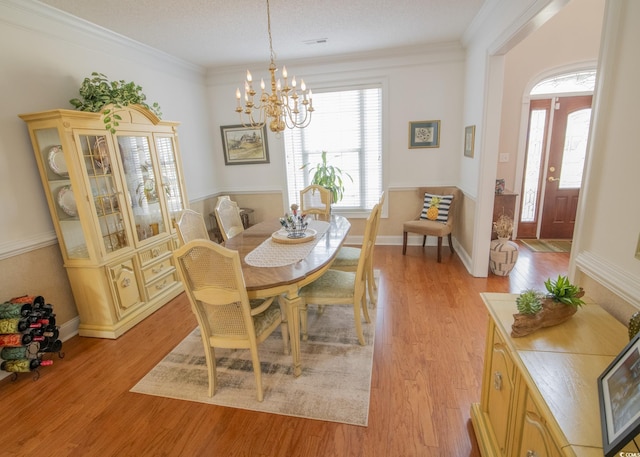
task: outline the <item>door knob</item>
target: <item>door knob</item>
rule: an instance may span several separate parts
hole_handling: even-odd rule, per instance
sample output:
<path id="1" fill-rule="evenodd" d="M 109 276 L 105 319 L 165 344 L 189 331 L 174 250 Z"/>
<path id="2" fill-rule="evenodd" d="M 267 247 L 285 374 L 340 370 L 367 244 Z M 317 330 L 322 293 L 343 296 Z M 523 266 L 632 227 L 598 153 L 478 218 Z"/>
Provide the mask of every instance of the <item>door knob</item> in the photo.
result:
<path id="1" fill-rule="evenodd" d="M 549 177 L 548 180 L 550 182 L 559 181 L 559 178 L 553 177 Z"/>

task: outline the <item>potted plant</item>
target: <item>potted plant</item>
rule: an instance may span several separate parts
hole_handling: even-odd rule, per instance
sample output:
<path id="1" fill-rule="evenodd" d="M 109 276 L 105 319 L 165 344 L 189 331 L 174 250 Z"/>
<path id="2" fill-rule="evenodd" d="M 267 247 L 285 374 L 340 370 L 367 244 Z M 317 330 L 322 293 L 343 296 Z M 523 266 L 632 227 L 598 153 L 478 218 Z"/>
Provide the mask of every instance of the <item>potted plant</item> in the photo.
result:
<path id="1" fill-rule="evenodd" d="M 327 151 L 322 151 L 322 159 L 320 163 L 309 169 L 309 173 L 313 173 L 311 184 L 319 185 L 329 190 L 332 199 L 331 203 L 337 203 L 342 200 L 344 193 L 344 184 L 342 176 L 344 175 L 350 179 L 353 183 L 352 177 L 347 172 L 343 172 L 340 168 L 327 163 Z M 303 169 L 311 165 L 308 163 L 300 167 Z"/>
<path id="2" fill-rule="evenodd" d="M 514 223 L 512 218 L 504 214 L 504 211 L 493 224 L 493 228 L 497 235 L 498 239 L 491 242 L 490 247 L 490 268 L 493 274 L 500 276 L 505 276 L 509 274 L 514 267 L 517 261 L 519 252 L 517 244 L 510 240 L 513 231 Z"/>
<path id="3" fill-rule="evenodd" d="M 580 287 L 570 283 L 568 277 L 560 275 L 555 281 L 549 278 L 544 282 L 547 293 L 545 294 L 529 289 L 522 292 L 516 299 L 516 303 L 519 313 L 515 314 L 511 333 L 512 337 L 522 337 L 530 334 L 541 328 L 557 325 L 567 320 L 577 312 L 578 307 L 582 306 L 584 302 L 581 298 L 584 294 L 584 290 Z"/>
<path id="4" fill-rule="evenodd" d="M 161 116 L 160 106 L 156 103 L 149 105 L 145 102 L 146 96 L 142 91 L 142 87 L 132 82 L 125 82 L 124 80 L 114 81 L 109 81 L 106 75 L 92 71 L 91 78 L 85 78 L 79 90 L 80 98 L 75 98 L 68 101 L 78 110 L 92 112 L 101 112 L 106 130 L 115 133 L 115 127 L 117 127 L 121 118 L 109 105 L 113 105 L 113 108 L 120 108 L 132 104 L 138 104 L 150 110 L 159 117 Z"/>
<path id="5" fill-rule="evenodd" d="M 493 228 L 497 235 L 499 240 L 504 241 L 509 240 L 513 232 L 514 223 L 513 219 L 503 213 L 498 218 L 493 224 Z"/>

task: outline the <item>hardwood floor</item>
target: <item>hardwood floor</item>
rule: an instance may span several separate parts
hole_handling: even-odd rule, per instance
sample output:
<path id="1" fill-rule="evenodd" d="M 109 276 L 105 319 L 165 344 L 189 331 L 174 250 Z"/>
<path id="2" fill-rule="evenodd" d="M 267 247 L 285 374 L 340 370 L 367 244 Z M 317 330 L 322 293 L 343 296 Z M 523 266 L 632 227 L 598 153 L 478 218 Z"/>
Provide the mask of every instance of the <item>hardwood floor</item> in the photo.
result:
<path id="1" fill-rule="evenodd" d="M 117 340 L 74 337 L 63 344 L 65 359 L 54 358 L 54 365 L 40 369 L 41 377 L 35 382 L 29 374 L 21 374 L 15 383 L 8 378 L 0 381 L 0 429 L 3 437 L 0 456 L 213 456 L 393 456 L 479 457 L 469 415 L 470 404 L 479 400 L 487 317 L 479 292 L 519 292 L 529 286 L 542 290 L 544 279 L 566 273 L 569 254 L 533 253 L 522 245 L 517 265 L 509 277 L 471 278 L 457 256 L 444 251 L 442 264 L 436 262 L 436 248 L 409 246 L 405 257 L 400 246 L 377 246 L 374 265 L 380 270 L 379 304 L 368 428 L 260 413 L 130 393 L 130 389 L 197 325 L 183 294 Z"/>

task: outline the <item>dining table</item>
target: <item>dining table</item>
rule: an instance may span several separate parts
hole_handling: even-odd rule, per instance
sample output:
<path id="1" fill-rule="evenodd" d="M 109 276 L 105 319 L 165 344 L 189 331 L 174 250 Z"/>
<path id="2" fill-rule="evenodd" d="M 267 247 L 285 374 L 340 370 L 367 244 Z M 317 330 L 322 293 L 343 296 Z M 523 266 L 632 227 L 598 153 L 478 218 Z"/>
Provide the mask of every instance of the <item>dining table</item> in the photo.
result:
<path id="1" fill-rule="evenodd" d="M 238 251 L 241 262 L 247 292 L 250 299 L 258 299 L 279 296 L 288 322 L 294 376 L 299 376 L 302 371 L 300 348 L 300 321 L 299 312 L 302 301 L 298 294 L 300 288 L 316 280 L 329 269 L 352 226 L 344 216 L 332 215 L 309 220 L 306 236 L 300 239 L 287 237 L 279 219 L 270 219 L 257 223 L 223 243 L 225 247 Z"/>

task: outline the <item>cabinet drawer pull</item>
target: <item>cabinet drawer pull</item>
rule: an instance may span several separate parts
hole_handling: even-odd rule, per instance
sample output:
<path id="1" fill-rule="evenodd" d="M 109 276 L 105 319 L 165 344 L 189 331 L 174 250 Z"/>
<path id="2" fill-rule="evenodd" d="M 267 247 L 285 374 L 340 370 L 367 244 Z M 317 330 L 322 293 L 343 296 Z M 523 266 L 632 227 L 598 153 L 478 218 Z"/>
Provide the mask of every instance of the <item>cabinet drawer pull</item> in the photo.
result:
<path id="1" fill-rule="evenodd" d="M 533 450 L 528 450 L 526 456 L 527 457 L 537 457 L 537 453 Z"/>
<path id="2" fill-rule="evenodd" d="M 164 265 L 162 264 L 161 263 L 158 267 L 154 268 L 152 268 L 152 273 L 156 274 L 160 272 L 164 269 Z"/>
<path id="3" fill-rule="evenodd" d="M 500 391 L 502 388 L 502 375 L 500 372 L 496 371 L 494 375 L 494 389 Z"/>
<path id="4" fill-rule="evenodd" d="M 166 279 L 161 283 L 156 285 L 155 288 L 158 290 L 160 290 L 164 288 L 167 284 L 167 280 Z"/>
<path id="5" fill-rule="evenodd" d="M 124 288 L 129 287 L 131 284 L 131 282 L 130 278 L 124 278 L 121 282 L 121 286 Z"/>
<path id="6" fill-rule="evenodd" d="M 151 251 L 152 257 L 154 258 L 159 256 L 160 254 L 160 249 L 158 248 L 153 248 Z"/>

